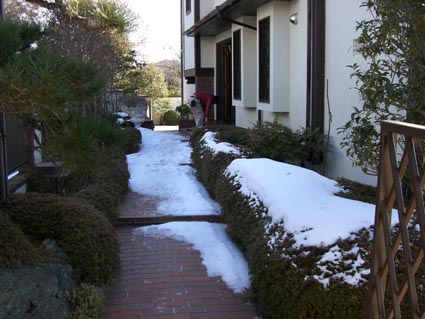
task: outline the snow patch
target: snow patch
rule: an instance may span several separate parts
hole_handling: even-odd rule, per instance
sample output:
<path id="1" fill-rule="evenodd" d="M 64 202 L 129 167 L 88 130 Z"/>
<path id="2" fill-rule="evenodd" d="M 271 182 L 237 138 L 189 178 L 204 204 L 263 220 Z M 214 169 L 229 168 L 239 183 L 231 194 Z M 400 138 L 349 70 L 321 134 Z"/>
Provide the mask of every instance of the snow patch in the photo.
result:
<path id="1" fill-rule="evenodd" d="M 178 240 L 182 240 L 193 245 L 194 249 L 200 251 L 203 265 L 207 268 L 208 276 L 212 277 L 221 276 L 224 282 L 236 293 L 242 292 L 250 287 L 250 278 L 248 266 L 243 256 L 236 246 L 231 242 L 226 233 L 226 225 L 203 222 L 172 222 L 156 226 L 141 227 L 136 230 L 150 236 L 163 235 Z"/>

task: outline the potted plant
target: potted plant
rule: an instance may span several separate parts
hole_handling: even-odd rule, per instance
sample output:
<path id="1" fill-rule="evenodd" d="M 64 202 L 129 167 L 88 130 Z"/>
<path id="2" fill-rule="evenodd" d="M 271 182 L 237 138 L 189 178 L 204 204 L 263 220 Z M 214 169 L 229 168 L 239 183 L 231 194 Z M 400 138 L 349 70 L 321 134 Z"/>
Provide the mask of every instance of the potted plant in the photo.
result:
<path id="1" fill-rule="evenodd" d="M 188 104 L 184 103 L 176 107 L 176 111 L 180 114 L 179 129 L 184 128 L 196 127 L 195 126 L 195 122 L 192 115 L 190 108 Z"/>

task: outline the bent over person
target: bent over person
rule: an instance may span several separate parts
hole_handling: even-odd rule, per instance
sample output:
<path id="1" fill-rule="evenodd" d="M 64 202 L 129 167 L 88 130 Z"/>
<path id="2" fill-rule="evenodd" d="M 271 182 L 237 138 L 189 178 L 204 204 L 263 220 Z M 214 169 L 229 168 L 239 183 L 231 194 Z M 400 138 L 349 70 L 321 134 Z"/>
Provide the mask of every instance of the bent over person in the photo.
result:
<path id="1" fill-rule="evenodd" d="M 196 126 L 197 128 L 201 127 L 208 122 L 208 116 L 212 105 L 217 102 L 217 96 L 204 92 L 196 92 L 191 96 L 190 106 L 191 111 L 194 117 Z"/>

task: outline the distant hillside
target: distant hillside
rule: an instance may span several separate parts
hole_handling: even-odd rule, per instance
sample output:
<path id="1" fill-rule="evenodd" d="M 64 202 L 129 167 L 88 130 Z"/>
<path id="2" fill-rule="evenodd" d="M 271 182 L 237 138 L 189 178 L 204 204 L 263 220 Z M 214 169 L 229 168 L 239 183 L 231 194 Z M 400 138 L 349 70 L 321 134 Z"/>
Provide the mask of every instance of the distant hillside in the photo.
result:
<path id="1" fill-rule="evenodd" d="M 179 60 L 175 59 L 176 60 L 163 60 L 154 64 L 159 68 L 162 69 L 165 75 L 165 78 L 168 84 L 168 89 L 170 96 L 177 96 L 175 97 L 181 96 L 181 66 Z"/>

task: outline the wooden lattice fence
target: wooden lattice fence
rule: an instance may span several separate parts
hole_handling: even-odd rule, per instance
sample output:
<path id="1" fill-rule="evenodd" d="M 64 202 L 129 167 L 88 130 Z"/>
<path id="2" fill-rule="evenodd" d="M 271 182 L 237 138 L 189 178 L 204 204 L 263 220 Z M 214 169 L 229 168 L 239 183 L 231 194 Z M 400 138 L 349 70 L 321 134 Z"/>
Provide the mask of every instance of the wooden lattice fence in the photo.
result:
<path id="1" fill-rule="evenodd" d="M 367 299 L 365 301 L 364 318 L 420 318 L 425 319 L 425 280 L 424 276 L 425 220 L 423 189 L 425 182 L 424 157 L 425 141 L 425 127 L 412 124 L 390 121 L 384 121 L 381 127 L 380 162 L 378 182 L 378 189 L 371 266 L 371 274 Z"/>

